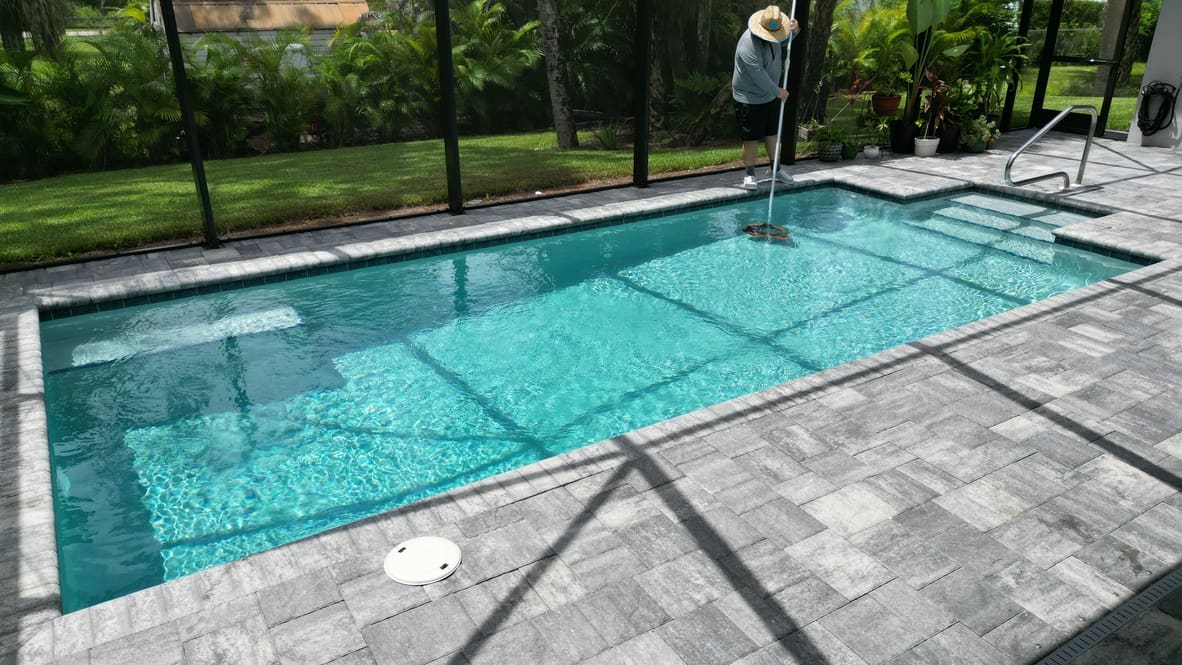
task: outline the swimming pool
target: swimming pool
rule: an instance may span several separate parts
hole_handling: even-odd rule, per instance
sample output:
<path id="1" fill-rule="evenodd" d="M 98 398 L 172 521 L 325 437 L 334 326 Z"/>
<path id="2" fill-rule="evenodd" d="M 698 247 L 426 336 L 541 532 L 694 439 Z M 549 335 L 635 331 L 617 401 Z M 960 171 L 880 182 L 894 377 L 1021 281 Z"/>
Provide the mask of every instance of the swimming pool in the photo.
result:
<path id="1" fill-rule="evenodd" d="M 1035 220 L 983 210 L 968 195 L 904 205 L 836 189 L 816 189 L 781 198 L 774 221 L 793 228 L 795 245 L 752 240 L 739 229 L 764 215 L 766 203 L 760 201 L 299 280 L 43 322 L 42 329 L 63 603 L 68 611 L 266 549 L 503 471 L 1128 271 L 1138 266 L 1046 242 L 1061 213 L 1046 211 Z"/>

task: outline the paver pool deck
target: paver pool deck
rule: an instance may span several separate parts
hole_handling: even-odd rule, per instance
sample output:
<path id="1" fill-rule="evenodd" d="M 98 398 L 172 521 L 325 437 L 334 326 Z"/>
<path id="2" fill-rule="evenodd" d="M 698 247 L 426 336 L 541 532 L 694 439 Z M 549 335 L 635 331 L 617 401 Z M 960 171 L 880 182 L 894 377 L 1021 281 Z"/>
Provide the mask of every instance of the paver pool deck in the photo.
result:
<path id="1" fill-rule="evenodd" d="M 436 249 L 463 240 L 489 241 L 658 209 L 746 196 L 733 172 L 469 211 L 231 243 L 218 250 L 179 249 L 0 276 L 0 664 L 84 663 L 593 664 L 995 664 L 1036 662 L 1156 581 L 1177 577 L 1182 552 L 1182 153 L 1103 140 L 1094 145 L 1084 184 L 1059 195 L 1053 183 L 1024 188 L 1019 194 L 1111 214 L 1058 229 L 1062 240 L 1158 262 L 1124 275 L 547 460 L 342 528 L 62 616 L 60 609 L 38 325 L 40 312 L 310 269 L 346 260 Z M 833 182 L 901 198 L 973 187 L 1001 191 L 1004 160 L 1030 133 L 1009 133 L 991 153 L 794 166 L 797 184 Z M 1091 663 L 1182 663 L 1182 624 L 1176 611 L 1150 610 L 1075 661 Z M 381 561 L 394 543 L 428 533 L 452 538 L 463 548 L 464 562 L 453 577 L 428 587 L 403 587 L 384 576 Z M 1015 176 L 1075 167 L 1083 139 L 1052 135 L 1019 161 Z"/>

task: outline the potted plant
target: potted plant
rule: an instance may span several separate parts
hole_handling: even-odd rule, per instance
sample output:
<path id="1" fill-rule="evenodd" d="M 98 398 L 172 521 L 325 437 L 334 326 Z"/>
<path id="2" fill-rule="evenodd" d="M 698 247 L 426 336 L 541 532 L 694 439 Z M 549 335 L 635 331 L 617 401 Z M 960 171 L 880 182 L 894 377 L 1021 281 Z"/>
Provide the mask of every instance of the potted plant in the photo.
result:
<path id="1" fill-rule="evenodd" d="M 977 36 L 969 57 L 965 60 L 961 75 L 971 82 L 975 90 L 976 110 L 988 117 L 1001 103 L 1006 86 L 1017 81 L 1014 77 L 1014 72 L 1026 61 L 1026 55 L 1023 51 L 1025 41 L 1016 35 L 1003 33 L 996 35 L 987 31 L 981 31 Z"/>
<path id="2" fill-rule="evenodd" d="M 841 158 L 844 160 L 850 160 L 856 158 L 859 148 L 858 143 L 852 140 L 844 140 L 841 144 Z"/>
<path id="3" fill-rule="evenodd" d="M 881 117 L 892 115 L 897 110 L 910 78 L 908 73 L 917 58 L 913 42 L 913 35 L 904 13 L 901 9 L 883 8 L 867 11 L 863 16 L 854 38 L 861 48 L 854 62 L 855 67 L 873 83 L 871 104 L 875 114 Z"/>
<path id="4" fill-rule="evenodd" d="M 975 87 L 962 79 L 951 83 L 938 80 L 932 81 L 930 85 L 930 103 L 931 107 L 928 111 L 931 135 L 937 136 L 940 140 L 937 151 L 941 153 L 956 152 L 960 145 L 961 119 L 972 115 L 975 109 Z"/>
<path id="5" fill-rule="evenodd" d="M 826 125 L 818 130 L 814 136 L 818 150 L 818 156 L 821 161 L 839 161 L 842 157 L 843 143 L 847 134 L 844 129 L 830 125 Z"/>
<path id="6" fill-rule="evenodd" d="M 798 136 L 800 140 L 805 141 L 812 140 L 816 134 L 823 126 L 817 119 L 812 119 L 799 125 L 798 130 Z"/>
<path id="7" fill-rule="evenodd" d="M 920 132 L 914 139 L 914 151 L 917 156 L 931 156 L 936 154 L 941 139 L 935 135 L 935 130 L 946 107 L 944 90 L 947 86 L 941 81 L 920 92 L 923 96 L 916 125 Z"/>
<path id="8" fill-rule="evenodd" d="M 915 76 L 908 96 L 905 118 L 916 118 L 921 104 L 931 104 L 930 96 L 923 95 L 923 90 L 937 83 L 939 79 L 933 70 L 938 59 L 942 57 L 953 59 L 958 58 L 966 52 L 971 44 L 967 43 L 958 43 L 971 38 L 975 34 L 971 31 L 950 33 L 940 28 L 951 12 L 952 4 L 946 0 L 909 0 L 907 6 L 907 18 L 913 34 L 918 38 L 917 56 L 915 60 L 918 76 Z M 927 129 L 933 129 L 928 122 Z"/>
<path id="9" fill-rule="evenodd" d="M 818 155 L 822 161 L 835 161 L 843 158 L 852 159 L 857 154 L 857 144 L 849 141 L 849 129 L 837 123 L 838 118 L 849 108 L 857 104 L 869 86 L 869 81 L 856 80 L 847 88 L 841 89 L 834 94 L 833 99 L 842 99 L 844 103 L 830 118 L 826 125 L 819 130 L 814 136 L 818 150 Z"/>
<path id="10" fill-rule="evenodd" d="M 980 114 L 963 125 L 960 138 L 961 146 L 965 152 L 974 153 L 984 152 L 997 139 L 1000 134 L 994 122 L 988 120 L 986 116 Z"/>
<path id="11" fill-rule="evenodd" d="M 876 120 L 870 118 L 865 126 L 867 133 L 864 139 L 863 154 L 866 159 L 875 160 L 879 159 L 881 155 L 881 144 L 882 140 L 887 134 L 889 127 L 889 120 L 886 118 L 879 118 Z"/>

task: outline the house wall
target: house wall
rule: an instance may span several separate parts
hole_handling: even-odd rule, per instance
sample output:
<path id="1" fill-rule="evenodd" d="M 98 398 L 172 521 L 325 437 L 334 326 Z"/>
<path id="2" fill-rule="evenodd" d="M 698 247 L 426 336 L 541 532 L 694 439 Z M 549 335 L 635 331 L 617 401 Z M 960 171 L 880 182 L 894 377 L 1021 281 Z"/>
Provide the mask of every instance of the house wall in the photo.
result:
<path id="1" fill-rule="evenodd" d="M 328 51 L 328 45 L 336 31 L 332 29 L 312 30 L 308 38 L 309 52 L 318 54 Z M 228 32 L 220 33 L 242 40 L 248 35 L 252 38 L 261 40 L 265 42 L 274 41 L 280 32 L 273 30 L 260 30 L 258 31 Z M 185 46 L 191 48 L 204 36 L 200 34 L 180 34 L 179 38 Z M 196 55 L 200 61 L 204 62 L 204 50 L 199 50 Z"/>
<path id="2" fill-rule="evenodd" d="M 1163 0 L 1158 24 L 1155 31 L 1142 83 L 1142 87 L 1155 80 L 1165 82 L 1175 86 L 1182 85 L 1182 39 L 1178 39 L 1182 31 L 1182 0 Z M 1173 122 L 1170 126 L 1150 136 L 1143 136 L 1137 125 L 1137 119 L 1143 98 L 1139 98 L 1137 108 L 1128 137 L 1129 142 L 1147 146 L 1176 147 L 1182 143 L 1182 103 L 1175 106 Z"/>

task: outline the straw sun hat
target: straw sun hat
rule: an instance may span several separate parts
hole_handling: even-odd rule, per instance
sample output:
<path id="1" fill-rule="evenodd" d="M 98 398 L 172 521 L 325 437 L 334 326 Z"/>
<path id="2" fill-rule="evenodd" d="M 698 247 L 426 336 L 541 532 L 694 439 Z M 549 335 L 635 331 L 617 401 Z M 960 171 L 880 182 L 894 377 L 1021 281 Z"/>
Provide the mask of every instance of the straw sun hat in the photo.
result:
<path id="1" fill-rule="evenodd" d="M 751 32 L 761 39 L 772 42 L 781 42 L 787 39 L 790 33 L 788 22 L 789 18 L 783 14 L 779 7 L 775 5 L 770 5 L 764 9 L 753 13 L 749 19 L 748 26 Z"/>

